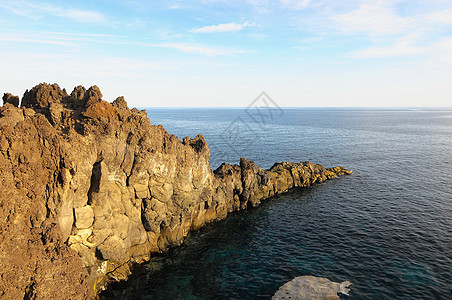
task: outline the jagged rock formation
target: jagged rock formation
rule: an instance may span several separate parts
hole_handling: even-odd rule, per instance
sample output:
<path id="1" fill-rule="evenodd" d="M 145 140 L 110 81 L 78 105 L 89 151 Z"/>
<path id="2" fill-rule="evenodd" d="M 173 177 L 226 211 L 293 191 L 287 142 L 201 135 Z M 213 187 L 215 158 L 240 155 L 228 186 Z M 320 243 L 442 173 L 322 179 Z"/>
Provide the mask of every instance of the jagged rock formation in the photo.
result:
<path id="1" fill-rule="evenodd" d="M 310 300 L 314 299 L 321 300 L 339 300 L 340 298 L 338 294 L 342 294 L 347 295 L 350 290 L 351 283 L 347 281 L 340 283 L 333 282 L 325 278 L 310 276 L 301 276 L 293 279 L 282 286 L 279 289 L 272 298 L 272 300 L 285 300 L 289 299 L 296 300 Z"/>
<path id="2" fill-rule="evenodd" d="M 56 84 L 41 84 L 24 93 L 20 109 L 12 97 L 4 95 L 4 105 L 0 110 L 0 164 L 2 193 L 0 197 L 0 297 L 7 299 L 25 298 L 30 299 L 84 299 L 92 297 L 110 280 L 127 279 L 131 265 L 149 259 L 151 253 L 164 251 L 181 243 L 190 230 L 195 230 L 212 221 L 222 219 L 230 212 L 258 205 L 262 200 L 295 187 L 309 186 L 350 172 L 340 167 L 328 169 L 312 163 L 277 163 L 269 170 L 262 170 L 252 162 L 241 157 L 240 165 L 223 164 L 213 172 L 208 162 L 210 154 L 206 141 L 200 134 L 191 140 L 187 137 L 181 142 L 177 137 L 166 132 L 162 126 L 152 126 L 144 110 L 130 109 L 122 96 L 111 103 L 102 100 L 102 95 L 97 85 L 87 89 L 78 85 L 70 95 Z"/>
<path id="3" fill-rule="evenodd" d="M 17 96 L 15 96 L 9 93 L 5 93 L 2 99 L 3 99 L 3 104 L 5 105 L 7 103 L 11 104 L 16 107 L 20 106 L 19 105 L 19 97 Z"/>

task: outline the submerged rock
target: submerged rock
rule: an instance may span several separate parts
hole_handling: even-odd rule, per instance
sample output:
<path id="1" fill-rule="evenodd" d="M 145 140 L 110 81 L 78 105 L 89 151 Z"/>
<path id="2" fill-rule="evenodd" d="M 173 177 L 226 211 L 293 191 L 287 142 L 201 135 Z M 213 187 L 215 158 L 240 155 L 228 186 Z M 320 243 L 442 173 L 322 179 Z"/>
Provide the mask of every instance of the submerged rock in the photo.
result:
<path id="1" fill-rule="evenodd" d="M 325 278 L 310 276 L 301 276 L 293 279 L 282 286 L 279 289 L 272 298 L 272 300 L 285 300 L 289 299 L 298 300 L 329 300 L 340 299 L 338 294 L 342 294 L 347 295 L 350 290 L 351 283 L 347 281 L 340 283 L 333 282 Z"/>
<path id="2" fill-rule="evenodd" d="M 293 188 L 309 186 L 351 172 L 340 167 L 328 169 L 310 162 L 294 163 L 285 162 L 277 163 L 268 170 L 261 169 L 253 162 L 241 157 L 239 166 L 224 164 L 213 172 L 209 164 L 210 152 L 203 135 L 181 140 L 166 132 L 162 126 L 152 126 L 145 112 L 128 108 L 123 96 L 110 103 L 102 99 L 102 94 L 96 85 L 88 89 L 79 86 L 69 95 L 56 84 L 51 85 L 43 83 L 24 93 L 20 109 L 7 102 L 0 110 L 0 164 L 2 192 L 0 196 L 0 252 L 3 258 L 0 263 L 0 296 L 10 299 L 24 298 L 48 299 L 57 294 L 64 299 L 85 299 L 97 294 L 109 280 L 127 279 L 130 265 L 148 260 L 152 253 L 165 251 L 182 243 L 189 231 L 198 229 L 208 223 L 225 218 L 230 212 L 256 206 L 265 199 Z M 43 237 L 50 227 L 55 234 L 50 245 Z M 48 271 L 55 270 L 50 281 Z"/>

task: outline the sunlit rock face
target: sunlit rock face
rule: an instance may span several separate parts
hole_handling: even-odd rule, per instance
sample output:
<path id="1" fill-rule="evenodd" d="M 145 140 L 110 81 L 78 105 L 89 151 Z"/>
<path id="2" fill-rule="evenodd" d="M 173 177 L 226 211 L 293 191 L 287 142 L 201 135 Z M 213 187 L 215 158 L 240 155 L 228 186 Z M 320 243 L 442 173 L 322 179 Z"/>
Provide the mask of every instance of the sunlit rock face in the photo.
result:
<path id="1" fill-rule="evenodd" d="M 340 283 L 333 282 L 325 278 L 310 276 L 301 276 L 293 279 L 282 286 L 279 289 L 272 298 L 272 300 L 286 300 L 290 299 L 295 300 L 310 300 L 314 299 L 319 300 L 329 300 L 340 299 L 339 294 L 349 295 L 348 293 L 352 284 L 348 281 Z"/>
<path id="2" fill-rule="evenodd" d="M 144 110 L 130 109 L 122 96 L 110 103 L 102 99 L 102 94 L 96 85 L 88 89 L 77 86 L 70 95 L 56 84 L 51 85 L 43 83 L 25 92 L 20 108 L 13 97 L 6 94 L 4 106 L 0 110 L 0 165 L 2 190 L 0 212 L 1 243 L 0 250 L 5 258 L 0 262 L 1 290 L 10 299 L 27 297 L 39 299 L 50 299 L 55 294 L 67 299 L 86 298 L 96 294 L 108 281 L 125 279 L 130 273 L 130 266 L 149 259 L 151 253 L 160 252 L 181 244 L 190 230 L 195 230 L 213 221 L 225 218 L 230 212 L 258 205 L 262 200 L 296 187 L 308 186 L 351 172 L 339 167 L 328 169 L 310 162 L 298 163 L 278 162 L 269 170 L 262 170 L 251 161 L 241 157 L 239 166 L 224 164 L 214 171 L 209 166 L 210 151 L 202 135 L 181 140 L 165 131 L 163 127 L 152 125 Z M 53 281 L 46 280 L 46 271 L 52 269 L 62 271 L 53 273 Z M 28 257 L 17 261 L 16 257 Z"/>

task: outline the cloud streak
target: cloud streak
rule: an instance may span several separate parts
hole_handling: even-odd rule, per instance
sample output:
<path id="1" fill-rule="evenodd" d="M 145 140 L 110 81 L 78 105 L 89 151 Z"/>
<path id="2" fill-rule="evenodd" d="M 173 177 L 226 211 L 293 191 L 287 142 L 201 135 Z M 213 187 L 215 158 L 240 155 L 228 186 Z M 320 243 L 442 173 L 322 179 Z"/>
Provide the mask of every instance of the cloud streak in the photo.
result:
<path id="1" fill-rule="evenodd" d="M 0 3 L 0 7 L 17 15 L 34 19 L 41 17 L 48 16 L 54 16 L 69 19 L 77 22 L 86 23 L 98 23 L 106 21 L 106 17 L 102 14 L 98 12 L 90 10 L 80 10 L 78 9 L 61 7 L 44 3 L 38 4 L 33 3 L 28 1 L 3 1 L 3 3 Z"/>
<path id="2" fill-rule="evenodd" d="M 152 47 L 163 48 L 174 49 L 184 53 L 191 54 L 197 54 L 209 56 L 229 55 L 234 54 L 243 54 L 249 52 L 249 51 L 237 49 L 230 49 L 211 47 L 193 44 L 183 43 L 160 43 L 156 44 L 143 44 L 146 46 Z"/>
<path id="3" fill-rule="evenodd" d="M 27 43 L 42 44 L 55 45 L 62 46 L 73 47 L 77 46 L 77 44 L 59 40 L 47 39 L 30 38 L 22 37 L 0 36 L 0 40 L 3 42 L 10 42 Z"/>
<path id="4" fill-rule="evenodd" d="M 202 28 L 197 28 L 190 30 L 190 32 L 197 33 L 208 33 L 229 32 L 235 32 L 240 31 L 246 28 L 247 27 L 254 25 L 254 24 L 248 21 L 241 24 L 235 23 L 227 23 L 215 25 L 200 27 Z"/>

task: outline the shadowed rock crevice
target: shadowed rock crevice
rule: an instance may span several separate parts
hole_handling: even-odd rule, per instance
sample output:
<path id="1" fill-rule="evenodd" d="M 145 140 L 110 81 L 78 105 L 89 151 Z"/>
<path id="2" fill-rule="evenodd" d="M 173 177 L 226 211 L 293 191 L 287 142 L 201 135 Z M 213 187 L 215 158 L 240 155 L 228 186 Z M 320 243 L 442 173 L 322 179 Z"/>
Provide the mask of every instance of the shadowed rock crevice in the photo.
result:
<path id="1" fill-rule="evenodd" d="M 0 210 L 0 253 L 4 253 L 0 265 L 0 289 L 8 299 L 23 298 L 31 293 L 34 299 L 64 298 L 69 299 L 86 299 L 98 293 L 111 280 L 124 280 L 130 273 L 130 265 L 148 260 L 152 253 L 162 252 L 181 244 L 190 230 L 196 230 L 210 222 L 223 219 L 231 212 L 259 205 L 263 200 L 293 188 L 312 185 L 350 172 L 340 167 L 329 169 L 310 162 L 297 163 L 279 162 L 268 170 L 261 169 L 253 162 L 241 157 L 239 165 L 223 164 L 213 172 L 209 164 L 210 153 L 207 143 L 202 135 L 181 140 L 168 132 L 160 125 L 152 125 L 144 110 L 130 109 L 122 96 L 110 103 L 102 99 L 102 94 L 97 86 L 86 89 L 78 85 L 69 95 L 56 84 L 51 85 L 43 83 L 25 92 L 20 108 L 15 105 L 16 101 L 9 96 L 0 110 L 0 163 L 2 191 Z M 50 229 L 53 237 L 47 243 L 39 238 Z M 53 282 L 46 280 L 51 269 Z"/>
<path id="2" fill-rule="evenodd" d="M 93 202 L 93 194 L 95 193 L 99 193 L 100 187 L 101 175 L 101 162 L 103 161 L 99 161 L 94 164 L 92 168 L 92 172 L 91 176 L 90 185 L 88 192 L 88 203 L 86 204 L 91 205 Z"/>

